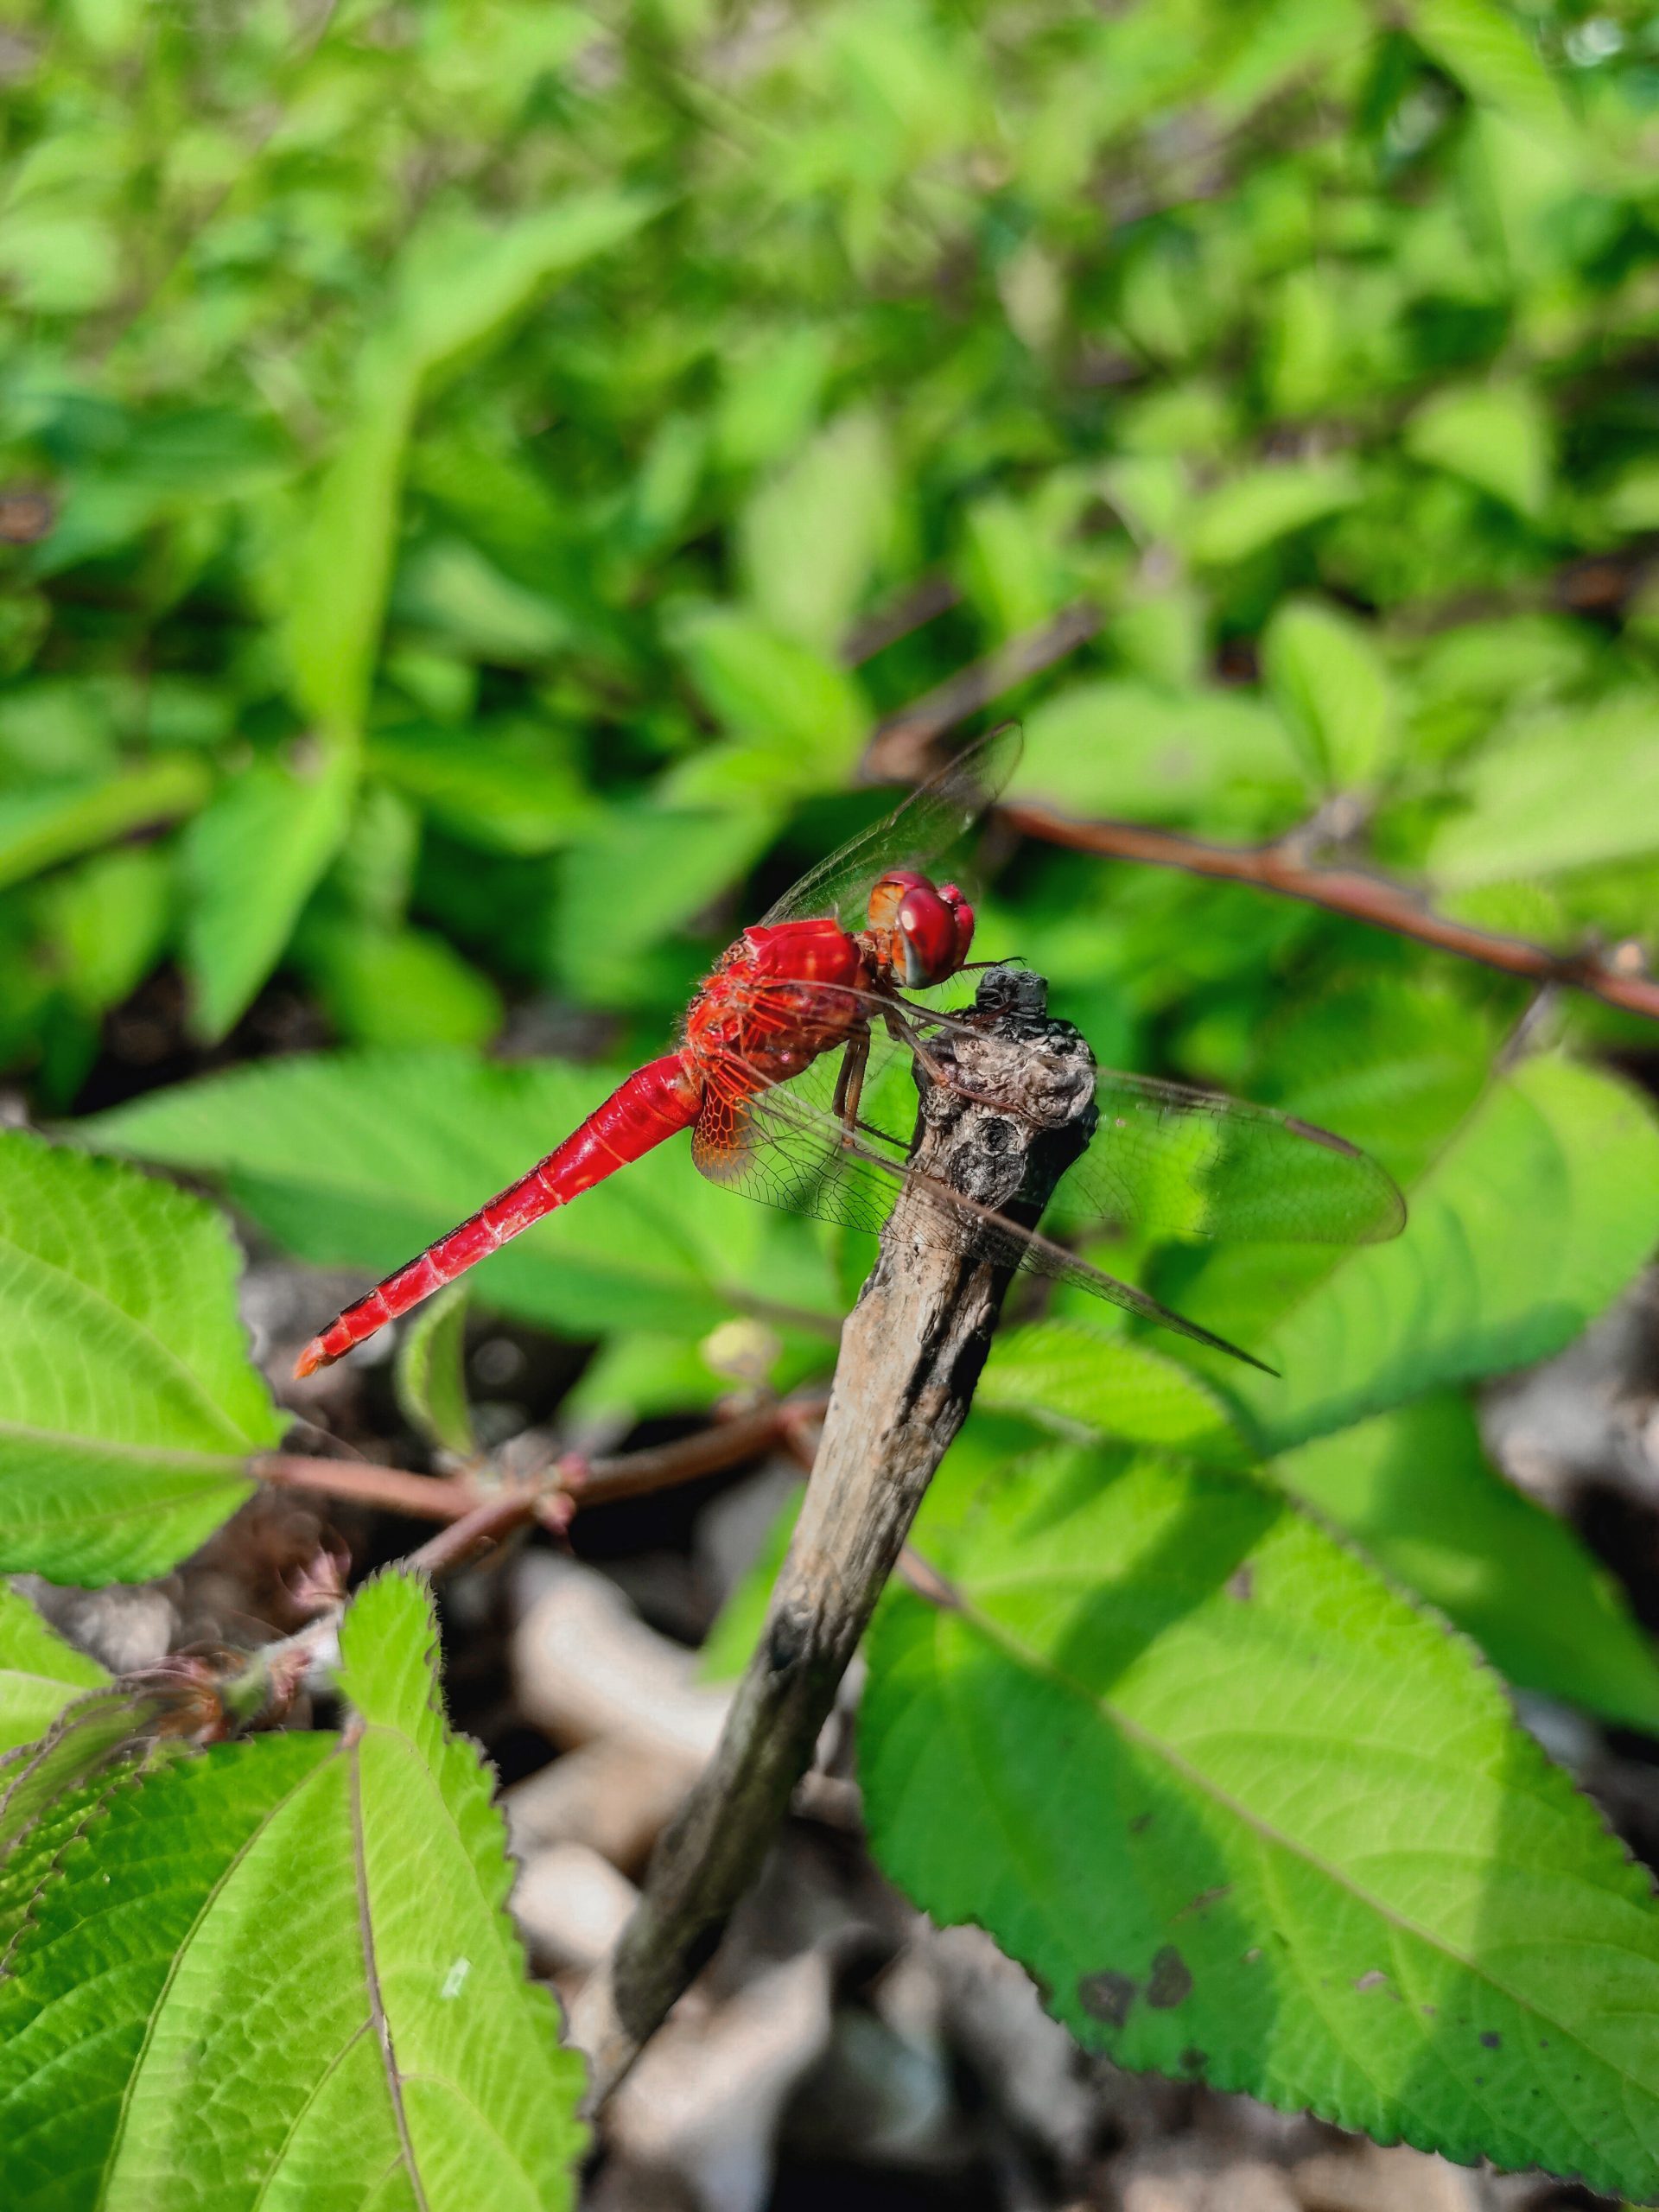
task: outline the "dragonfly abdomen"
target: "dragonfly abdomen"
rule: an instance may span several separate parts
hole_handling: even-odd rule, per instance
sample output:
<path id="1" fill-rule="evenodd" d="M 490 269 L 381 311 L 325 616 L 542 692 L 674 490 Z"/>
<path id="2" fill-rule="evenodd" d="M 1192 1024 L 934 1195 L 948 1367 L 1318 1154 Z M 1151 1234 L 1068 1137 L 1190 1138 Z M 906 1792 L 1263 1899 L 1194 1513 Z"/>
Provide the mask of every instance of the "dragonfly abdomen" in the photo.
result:
<path id="1" fill-rule="evenodd" d="M 539 1219 L 695 1122 L 703 1098 L 702 1082 L 679 1053 L 664 1056 L 634 1072 L 560 1145 L 524 1175 L 346 1309 L 307 1345 L 296 1366 L 301 1376 L 332 1363 Z"/>

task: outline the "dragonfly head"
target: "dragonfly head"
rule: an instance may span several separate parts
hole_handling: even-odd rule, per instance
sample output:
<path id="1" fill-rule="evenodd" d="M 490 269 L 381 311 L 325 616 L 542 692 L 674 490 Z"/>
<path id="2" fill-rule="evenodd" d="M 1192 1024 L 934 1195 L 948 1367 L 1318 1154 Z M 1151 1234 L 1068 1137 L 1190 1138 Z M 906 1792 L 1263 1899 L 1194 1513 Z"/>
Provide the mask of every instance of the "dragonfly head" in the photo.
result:
<path id="1" fill-rule="evenodd" d="M 974 911 L 957 885 L 935 886 L 926 876 L 907 870 L 891 870 L 876 881 L 869 899 L 868 921 L 880 961 L 904 988 L 918 989 L 943 981 L 961 969 L 972 945 Z"/>

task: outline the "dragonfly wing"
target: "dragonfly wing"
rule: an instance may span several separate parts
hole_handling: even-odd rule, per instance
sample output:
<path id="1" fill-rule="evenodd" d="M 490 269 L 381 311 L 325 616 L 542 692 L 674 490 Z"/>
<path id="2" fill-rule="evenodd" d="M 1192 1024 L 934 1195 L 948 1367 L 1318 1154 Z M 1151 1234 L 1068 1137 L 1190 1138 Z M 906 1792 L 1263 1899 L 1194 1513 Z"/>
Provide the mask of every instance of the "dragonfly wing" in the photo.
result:
<path id="1" fill-rule="evenodd" d="M 710 1079 L 692 1142 L 693 1162 L 709 1179 L 760 1203 L 871 1233 L 879 1232 L 902 1181 L 902 1148 L 897 1164 L 880 1153 L 851 1149 L 841 1142 L 841 1122 L 831 1114 L 824 1072 L 830 1056 L 784 1086 L 767 1086 L 734 1066 L 728 1055 L 727 1080 Z M 781 1103 L 785 1089 L 793 1095 L 786 1105 Z"/>
<path id="2" fill-rule="evenodd" d="M 1398 1232 L 1405 1222 L 1405 1202 L 1391 1178 L 1370 1156 L 1337 1135 L 1272 1109 L 1135 1076 L 1101 1069 L 1096 1077 L 1099 1126 L 1086 1154 L 1064 1179 L 1052 1217 L 1074 1234 L 1104 1228 L 1142 1230 L 1180 1237 L 1344 1244 L 1386 1240 Z"/>
<path id="3" fill-rule="evenodd" d="M 1099 1128 L 1083 1157 L 1064 1177 L 1046 1217 L 1066 1236 L 1125 1230 L 1186 1238 L 1347 1244 L 1387 1240 L 1404 1226 L 1405 1202 L 1391 1178 L 1372 1158 L 1338 1135 L 1269 1108 L 1136 1075 L 1098 1068 L 1095 1074 Z M 861 1135 L 902 1164 L 915 1121 L 911 1048 L 884 1035 L 887 1018 L 896 1012 L 924 1048 L 982 1039 L 984 1024 L 969 1011 L 953 1013 L 851 988 L 815 985 L 814 995 L 826 1006 L 839 1001 L 870 1031 L 871 1050 L 861 1111 Z M 788 1085 L 830 1109 L 835 1082 L 819 1061 Z M 1063 1090 L 1071 1083 L 1071 1067 L 1057 1060 L 1056 1076 Z M 764 1076 L 739 1077 L 752 1091 L 765 1087 Z M 1044 1094 L 1040 1071 L 1035 1071 L 1031 1094 Z"/>
<path id="4" fill-rule="evenodd" d="M 1274 1372 L 1243 1350 L 1038 1233 L 1026 1229 L 906 1164 L 907 1144 L 895 1136 L 890 1107 L 887 1130 L 861 1116 L 859 1130 L 850 1135 L 832 1109 L 834 1077 L 823 1060 L 784 1084 L 770 1085 L 734 1061 L 713 1077 L 693 1141 L 693 1156 L 701 1170 L 720 1184 L 764 1203 L 874 1233 L 880 1230 L 900 1192 L 907 1188 L 936 1208 L 950 1235 L 980 1244 L 1002 1264 L 1077 1286 L 1131 1313 L 1269 1373 Z M 908 1056 L 901 1048 L 888 1048 L 887 1067 Z"/>
<path id="5" fill-rule="evenodd" d="M 1022 741 L 1018 725 L 1008 724 L 987 734 L 910 795 L 884 819 L 837 850 L 805 875 L 765 914 L 762 925 L 823 916 L 862 927 L 870 886 L 890 868 L 909 866 L 925 869 L 970 828 L 993 804 L 1006 785 L 1020 757 Z"/>

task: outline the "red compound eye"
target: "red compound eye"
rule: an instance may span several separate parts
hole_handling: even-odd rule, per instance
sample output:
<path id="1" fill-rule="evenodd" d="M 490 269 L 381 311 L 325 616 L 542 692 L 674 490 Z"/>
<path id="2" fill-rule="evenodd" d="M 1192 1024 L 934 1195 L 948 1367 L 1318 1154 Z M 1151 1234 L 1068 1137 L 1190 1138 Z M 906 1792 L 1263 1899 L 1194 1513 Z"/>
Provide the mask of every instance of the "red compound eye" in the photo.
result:
<path id="1" fill-rule="evenodd" d="M 918 989 L 944 980 L 961 968 L 971 944 L 974 924 L 973 910 L 953 884 L 937 888 L 924 879 L 912 882 L 898 907 L 893 949 L 895 967 L 904 988 Z"/>

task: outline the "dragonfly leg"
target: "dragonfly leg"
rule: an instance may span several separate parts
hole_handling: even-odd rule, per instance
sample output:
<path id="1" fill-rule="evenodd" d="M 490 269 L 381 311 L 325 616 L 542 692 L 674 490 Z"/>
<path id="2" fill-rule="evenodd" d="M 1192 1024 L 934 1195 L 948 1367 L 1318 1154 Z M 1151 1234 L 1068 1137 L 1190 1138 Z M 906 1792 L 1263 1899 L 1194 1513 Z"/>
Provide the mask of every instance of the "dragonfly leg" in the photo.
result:
<path id="1" fill-rule="evenodd" d="M 870 1041 L 868 1024 L 864 1024 L 848 1036 L 837 1075 L 832 1109 L 842 1123 L 842 1144 L 850 1144 L 859 1126 L 858 1108 L 869 1055 Z"/>
<path id="2" fill-rule="evenodd" d="M 1040 1126 L 1040 1118 L 1007 1099 L 1000 1099 L 975 1090 L 945 1069 L 929 1052 L 915 1027 L 891 1007 L 883 1007 L 884 1019 L 891 1034 L 911 1050 L 934 1083 L 954 1090 L 959 1096 L 993 1110 Z"/>

